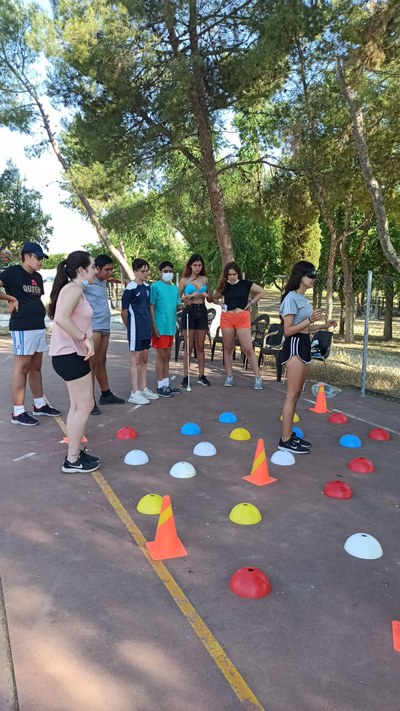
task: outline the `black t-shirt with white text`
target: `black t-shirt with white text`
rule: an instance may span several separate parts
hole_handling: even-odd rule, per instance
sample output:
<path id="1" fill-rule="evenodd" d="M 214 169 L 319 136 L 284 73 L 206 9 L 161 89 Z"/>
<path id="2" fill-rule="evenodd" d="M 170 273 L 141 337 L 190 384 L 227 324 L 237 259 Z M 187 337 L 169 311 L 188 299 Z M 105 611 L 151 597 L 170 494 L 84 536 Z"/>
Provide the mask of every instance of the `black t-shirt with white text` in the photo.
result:
<path id="1" fill-rule="evenodd" d="M 251 287 L 253 283 L 252 281 L 246 279 L 242 279 L 233 285 L 227 282 L 224 294 L 224 302 L 227 307 L 227 311 L 231 311 L 237 308 L 244 309 L 246 308 Z"/>
<path id="2" fill-rule="evenodd" d="M 38 330 L 45 328 L 45 308 L 41 298 L 44 293 L 42 276 L 36 271 L 30 274 L 20 265 L 9 267 L 0 273 L 0 280 L 4 287 L 7 294 L 15 297 L 19 303 L 19 307 L 18 312 L 14 309 L 10 317 L 9 327 L 10 331 Z"/>

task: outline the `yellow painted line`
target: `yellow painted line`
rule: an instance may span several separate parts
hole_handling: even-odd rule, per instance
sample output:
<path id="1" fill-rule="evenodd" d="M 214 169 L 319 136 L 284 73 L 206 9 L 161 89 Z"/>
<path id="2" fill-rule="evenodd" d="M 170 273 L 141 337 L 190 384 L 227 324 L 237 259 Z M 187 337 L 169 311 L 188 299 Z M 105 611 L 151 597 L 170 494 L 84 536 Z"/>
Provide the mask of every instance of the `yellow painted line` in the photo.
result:
<path id="1" fill-rule="evenodd" d="M 179 609 L 189 623 L 239 700 L 249 711 L 266 711 L 231 661 L 208 627 L 203 621 L 178 584 L 161 561 L 154 561 L 149 554 L 146 545 L 146 539 L 100 471 L 91 472 L 92 476 L 119 517 L 133 538 L 145 557 L 167 589 Z M 62 431 L 66 434 L 66 425 L 58 416 L 56 419 Z"/>
<path id="2" fill-rule="evenodd" d="M 134 522 L 121 502 L 100 472 L 96 470 L 91 474 L 144 555 L 165 586 L 178 607 L 197 635 L 242 704 L 250 710 L 265 711 L 263 707 L 213 635 L 196 611 L 180 587 L 176 582 L 162 562 L 152 560 L 146 548 L 146 540 L 138 527 Z"/>

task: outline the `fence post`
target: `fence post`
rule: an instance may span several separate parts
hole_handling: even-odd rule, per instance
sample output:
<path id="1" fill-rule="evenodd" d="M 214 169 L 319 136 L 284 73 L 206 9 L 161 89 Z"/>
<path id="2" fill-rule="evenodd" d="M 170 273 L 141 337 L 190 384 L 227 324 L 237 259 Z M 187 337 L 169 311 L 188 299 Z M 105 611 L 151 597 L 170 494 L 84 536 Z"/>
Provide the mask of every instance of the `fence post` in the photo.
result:
<path id="1" fill-rule="evenodd" d="M 372 271 L 369 269 L 367 277 L 367 289 L 365 311 L 363 346 L 362 361 L 361 384 L 360 393 L 363 398 L 366 393 L 366 377 L 367 363 L 368 347 L 369 325 L 371 303 L 372 283 Z"/>

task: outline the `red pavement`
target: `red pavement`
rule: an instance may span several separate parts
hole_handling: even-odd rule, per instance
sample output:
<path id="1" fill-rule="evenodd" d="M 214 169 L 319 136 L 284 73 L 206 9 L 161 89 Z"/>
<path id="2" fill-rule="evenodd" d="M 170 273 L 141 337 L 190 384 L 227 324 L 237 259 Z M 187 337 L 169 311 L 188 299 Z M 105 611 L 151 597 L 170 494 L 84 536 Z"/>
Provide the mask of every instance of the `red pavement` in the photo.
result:
<path id="1" fill-rule="evenodd" d="M 400 619 L 399 490 L 399 405 L 345 391 L 327 404 L 351 415 L 349 426 L 329 425 L 326 416 L 308 412 L 313 398 L 308 384 L 298 410 L 306 437 L 313 441 L 312 455 L 297 458 L 296 466 L 285 468 L 270 464 L 270 456 L 276 448 L 284 387 L 274 382 L 271 369 L 263 392 L 252 392 L 252 377 L 238 369 L 233 389 L 222 388 L 224 376 L 220 354 L 207 373 L 213 384 L 209 389 L 193 383 L 193 391 L 136 409 L 129 405 L 103 407 L 103 415 L 91 418 L 87 433 L 91 450 L 102 457 L 101 473 L 117 499 L 146 539 L 153 540 L 158 518 L 137 513 L 136 504 L 145 493 L 170 494 L 178 533 L 189 556 L 165 562 L 166 568 L 209 629 L 211 652 L 220 644 L 243 681 L 235 691 L 203 644 L 92 475 L 62 475 L 60 469 L 65 450 L 58 422 L 44 417 L 37 428 L 11 426 L 9 385 L 12 366 L 9 338 L 0 339 L 0 360 L 3 385 L 0 404 L 1 477 L 0 528 L 0 566 L 19 702 L 21 711 L 173 711 L 265 708 L 271 711 L 377 711 L 398 711 L 400 654 L 392 650 L 391 620 Z M 228 585 L 235 570 L 248 565 L 262 568 L 272 584 L 272 594 L 257 601 L 235 597 Z M 129 354 L 123 334 L 113 334 L 108 365 L 113 392 L 127 397 L 129 390 Z M 383 547 L 383 558 L 370 561 L 350 557 L 342 548 L 348 536 L 360 530 L 374 535 Z M 264 438 L 270 473 L 279 482 L 265 487 L 252 486 L 241 478 L 250 473 L 258 438 Z M 44 369 L 45 393 L 51 403 L 67 414 L 67 391 L 46 357 Z M 237 526 L 227 519 L 232 506 L 245 501 L 257 505 L 264 520 L 256 526 Z M 232 427 L 217 422 L 219 413 L 232 409 L 253 437 L 250 442 L 233 442 L 228 436 Z M 340 477 L 352 487 L 354 498 L 340 502 L 320 493 L 327 482 Z M 192 480 L 178 480 L 168 476 L 171 465 L 180 460 L 191 461 L 198 473 Z M 353 474 L 346 467 L 352 456 L 366 456 L 374 462 L 377 471 L 369 475 Z M 145 450 L 151 461 L 142 467 L 128 467 L 122 460 L 131 447 Z M 217 456 L 203 459 L 192 454 L 193 445 L 202 440 L 214 442 Z M 0 674 L 0 708 L 6 711 L 10 706 L 10 675 Z M 363 448 L 350 451 L 338 445 L 338 437 L 348 432 L 361 437 Z M 115 432 L 124 425 L 135 426 L 140 436 L 131 443 L 115 440 Z M 373 425 L 392 429 L 390 442 L 375 442 L 366 436 Z M 199 423 L 202 435 L 188 438 L 178 433 L 186 421 Z M 181 363 L 171 367 L 180 383 Z M 149 385 L 155 385 L 151 363 Z M 254 702 L 242 700 L 247 693 Z"/>

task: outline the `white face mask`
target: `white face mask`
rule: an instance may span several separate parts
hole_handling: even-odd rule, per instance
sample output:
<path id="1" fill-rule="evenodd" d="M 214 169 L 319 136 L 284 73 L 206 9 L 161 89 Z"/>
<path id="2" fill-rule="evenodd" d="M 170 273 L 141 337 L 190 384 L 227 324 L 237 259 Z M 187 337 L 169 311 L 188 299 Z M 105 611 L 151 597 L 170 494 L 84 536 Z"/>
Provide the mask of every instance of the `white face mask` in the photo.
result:
<path id="1" fill-rule="evenodd" d="M 171 283 L 173 279 L 174 275 L 173 272 L 169 272 L 165 273 L 162 273 L 162 280 L 167 283 Z"/>
<path id="2" fill-rule="evenodd" d="M 239 279 L 236 279 L 236 280 L 232 282 L 232 281 L 227 282 L 230 283 L 228 284 L 234 285 L 238 283 L 239 281 Z"/>

